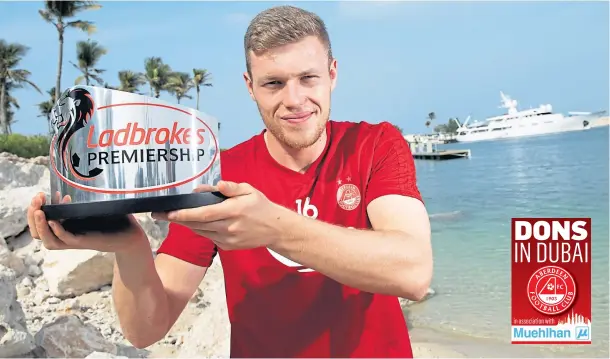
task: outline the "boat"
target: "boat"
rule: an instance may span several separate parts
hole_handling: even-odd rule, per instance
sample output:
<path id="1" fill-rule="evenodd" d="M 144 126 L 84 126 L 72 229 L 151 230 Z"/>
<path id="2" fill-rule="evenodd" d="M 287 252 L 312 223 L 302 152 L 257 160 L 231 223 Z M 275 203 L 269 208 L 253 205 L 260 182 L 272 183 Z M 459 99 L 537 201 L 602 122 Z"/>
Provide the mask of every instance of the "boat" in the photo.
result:
<path id="1" fill-rule="evenodd" d="M 516 101 L 501 91 L 502 104 L 500 108 L 506 109 L 506 114 L 487 118 L 483 121 L 477 121 L 468 126 L 469 116 L 463 124 L 454 118 L 458 126 L 455 139 L 458 142 L 471 142 L 552 134 L 573 131 L 580 131 L 590 129 L 593 121 L 606 111 L 592 112 L 569 112 L 567 116 L 560 113 L 554 113 L 551 104 L 543 104 L 536 108 L 524 110 L 518 110 Z"/>

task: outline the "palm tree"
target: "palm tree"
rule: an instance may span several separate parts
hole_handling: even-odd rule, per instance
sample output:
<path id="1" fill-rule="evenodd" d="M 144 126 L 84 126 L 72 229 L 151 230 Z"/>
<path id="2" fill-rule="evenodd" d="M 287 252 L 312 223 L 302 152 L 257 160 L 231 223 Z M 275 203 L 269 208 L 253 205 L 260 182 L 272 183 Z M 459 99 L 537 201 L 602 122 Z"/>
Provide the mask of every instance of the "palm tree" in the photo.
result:
<path id="1" fill-rule="evenodd" d="M 431 112 L 428 114 L 428 118 L 425 124 L 426 127 L 429 127 L 432 122 L 436 117 L 435 112 Z"/>
<path id="2" fill-rule="evenodd" d="M 178 103 L 180 103 L 181 99 L 184 98 L 192 99 L 192 96 L 188 95 L 188 93 L 194 86 L 193 80 L 188 72 L 175 72 L 170 75 L 166 88 L 169 93 L 173 94 L 176 98 Z"/>
<path id="3" fill-rule="evenodd" d="M 46 118 L 48 123 L 49 129 L 49 133 L 52 133 L 51 123 L 50 118 L 50 114 L 53 107 L 56 101 L 55 92 L 55 87 L 53 87 L 49 90 L 47 90 L 47 94 L 49 95 L 49 99 L 45 101 L 38 103 L 37 106 L 40 112 L 38 117 L 42 117 Z"/>
<path id="4" fill-rule="evenodd" d="M 21 88 L 28 84 L 40 93 L 38 86 L 28 79 L 31 74 L 28 70 L 16 68 L 22 59 L 30 49 L 23 45 L 16 43 L 9 44 L 4 40 L 0 38 L 0 126 L 3 133 L 7 134 L 10 130 L 8 119 L 8 94 L 9 90 L 16 88 Z"/>
<path id="5" fill-rule="evenodd" d="M 11 90 L 18 88 L 22 88 L 22 85 L 18 85 L 10 81 L 5 84 L 6 100 L 4 110 L 5 115 L 5 119 L 7 126 L 6 134 L 11 134 L 12 132 L 11 126 L 14 122 L 14 113 L 13 109 L 20 109 L 19 103 L 16 98 L 11 95 Z"/>
<path id="6" fill-rule="evenodd" d="M 114 86 L 111 86 L 109 83 L 105 82 L 103 86 L 104 88 L 114 90 L 118 90 L 118 88 Z"/>
<path id="7" fill-rule="evenodd" d="M 196 101 L 196 109 L 199 110 L 200 90 L 201 86 L 211 87 L 213 86 L 211 82 L 209 82 L 211 79 L 211 74 L 205 69 L 193 69 L 193 77 L 192 81 L 194 86 L 196 89 L 197 96 Z"/>
<path id="8" fill-rule="evenodd" d="M 45 9 L 38 10 L 42 18 L 46 21 L 54 25 L 58 33 L 59 43 L 59 48 L 58 71 L 56 80 L 55 93 L 56 98 L 59 98 L 61 91 L 61 83 L 63 56 L 64 33 L 67 28 L 75 28 L 86 32 L 90 35 L 97 30 L 93 22 L 80 20 L 70 21 L 66 22 L 65 19 L 74 17 L 80 12 L 88 10 L 96 10 L 102 7 L 92 1 L 45 1 Z"/>
<path id="9" fill-rule="evenodd" d="M 166 90 L 167 84 L 170 76 L 173 72 L 170 66 L 164 63 L 160 57 L 150 57 L 145 60 L 145 77 L 150 87 L 150 96 L 154 96 L 155 98 L 159 98 L 161 90 Z"/>
<path id="10" fill-rule="evenodd" d="M 100 76 L 105 70 L 103 69 L 95 68 L 101 57 L 107 53 L 107 49 L 102 46 L 96 41 L 86 40 L 88 41 L 79 41 L 77 44 L 77 56 L 78 64 L 70 63 L 83 74 L 75 79 L 75 84 L 80 84 L 84 78 L 86 85 L 90 85 L 90 79 L 94 80 L 99 84 L 103 86 L 104 82 Z"/>
<path id="11" fill-rule="evenodd" d="M 146 84 L 146 78 L 143 73 L 136 72 L 129 70 L 122 70 L 124 71 L 119 71 L 118 75 L 120 83 L 118 90 L 133 93 L 140 93 L 139 87 Z"/>

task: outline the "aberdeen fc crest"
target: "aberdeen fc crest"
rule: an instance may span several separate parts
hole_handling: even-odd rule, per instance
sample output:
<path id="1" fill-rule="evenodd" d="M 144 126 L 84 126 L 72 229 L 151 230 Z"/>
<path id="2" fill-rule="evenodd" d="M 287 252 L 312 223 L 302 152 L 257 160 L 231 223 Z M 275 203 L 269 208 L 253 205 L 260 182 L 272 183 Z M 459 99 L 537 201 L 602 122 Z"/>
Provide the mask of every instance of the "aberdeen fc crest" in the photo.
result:
<path id="1" fill-rule="evenodd" d="M 337 191 L 337 202 L 340 208 L 349 211 L 353 210 L 358 207 L 361 201 L 361 195 L 359 190 L 357 186 L 351 183 L 347 183 L 340 185 Z"/>

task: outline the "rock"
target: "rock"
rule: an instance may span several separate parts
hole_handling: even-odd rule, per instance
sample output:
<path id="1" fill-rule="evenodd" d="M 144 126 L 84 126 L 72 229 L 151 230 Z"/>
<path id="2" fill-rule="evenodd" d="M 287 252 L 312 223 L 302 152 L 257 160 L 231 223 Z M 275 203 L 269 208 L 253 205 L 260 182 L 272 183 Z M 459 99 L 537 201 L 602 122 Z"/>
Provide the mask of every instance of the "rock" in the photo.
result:
<path id="1" fill-rule="evenodd" d="M 0 153 L 0 238 L 5 238 L 15 236 L 22 232 L 26 228 L 27 224 L 26 212 L 32 197 L 41 192 L 49 193 L 50 182 L 49 171 L 48 166 L 39 164 L 41 159 L 33 160 L 22 159 L 14 155 L 5 153 Z"/>
<path id="2" fill-rule="evenodd" d="M 12 154 L 2 152 L 0 155 L 0 190 L 36 186 L 47 186 L 50 182 L 48 163 L 48 157 L 39 157 L 32 159 L 24 159 Z"/>
<path id="3" fill-rule="evenodd" d="M 47 250 L 41 268 L 49 288 L 50 294 L 59 297 L 66 297 L 84 294 L 100 288 L 112 282 L 114 261 L 114 254 L 101 252 L 90 250 L 78 250 Z"/>
<path id="4" fill-rule="evenodd" d="M 42 262 L 44 253 L 41 253 L 42 243 L 40 240 L 34 240 L 31 236 L 27 227 L 26 227 L 22 233 L 16 237 L 7 240 L 8 247 L 14 254 L 23 259 L 26 265 L 34 265 L 39 266 Z"/>
<path id="5" fill-rule="evenodd" d="M 18 235 L 27 227 L 27 209 L 33 197 L 40 191 L 45 191 L 45 188 L 41 187 L 23 187 L 19 188 L 0 190 L 0 238 L 6 238 Z"/>
<path id="6" fill-rule="evenodd" d="M 25 272 L 26 268 L 23 260 L 13 253 L 9 248 L 7 244 L 4 239 L 0 236 L 0 265 L 10 268 L 15 271 L 17 276 L 19 276 Z"/>
<path id="7" fill-rule="evenodd" d="M 16 273 L 7 267 L 0 265 L 0 357 L 13 357 L 23 355 L 35 349 L 34 340 L 32 336 L 27 330 L 25 319 L 25 315 L 20 304 L 17 300 L 17 294 L 15 286 L 13 282 L 15 279 Z"/>
<path id="8" fill-rule="evenodd" d="M 147 235 L 152 249 L 154 250 L 158 249 L 160 245 L 166 236 L 168 232 L 168 223 L 165 221 L 157 221 L 151 217 L 150 213 L 139 213 L 133 214 Z"/>
<path id="9" fill-rule="evenodd" d="M 83 358 L 95 352 L 103 352 L 113 354 L 117 354 L 117 347 L 104 338 L 102 334 L 92 325 L 83 323 L 77 315 L 63 315 L 51 323 L 44 325 L 35 336 L 36 344 L 44 350 L 47 357 L 76 358 Z"/>
<path id="10" fill-rule="evenodd" d="M 221 357 L 226 358 L 230 356 L 230 323 L 228 318 L 228 314 L 222 268 L 218 257 L 216 257 L 212 265 L 208 270 L 204 279 L 200 287 L 202 290 L 202 297 L 205 307 L 197 318 L 193 324 L 192 329 L 184 339 L 182 346 L 178 353 L 177 357 Z"/>

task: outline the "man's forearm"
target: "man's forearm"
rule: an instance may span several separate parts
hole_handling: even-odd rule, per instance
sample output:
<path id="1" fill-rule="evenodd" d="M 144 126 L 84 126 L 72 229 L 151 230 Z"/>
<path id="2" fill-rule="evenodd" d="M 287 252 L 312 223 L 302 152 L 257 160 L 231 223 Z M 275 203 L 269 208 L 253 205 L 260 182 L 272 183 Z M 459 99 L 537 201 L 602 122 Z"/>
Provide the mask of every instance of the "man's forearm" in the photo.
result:
<path id="1" fill-rule="evenodd" d="M 137 245 L 142 247 L 123 253 L 116 253 L 113 282 L 113 297 L 116 311 L 125 337 L 135 346 L 139 348 L 144 348 L 158 341 L 167 333 L 169 320 L 168 315 L 168 299 L 162 283 L 156 270 L 151 250 L 147 241 Z"/>
<path id="2" fill-rule="evenodd" d="M 428 288 L 430 267 L 428 250 L 419 238 L 411 238 L 405 233 L 397 231 L 376 231 L 345 228 L 291 213 L 284 212 L 278 221 L 283 234 L 271 249 L 305 266 L 313 269 L 345 285 L 373 293 L 389 294 L 416 300 L 424 296 Z"/>

